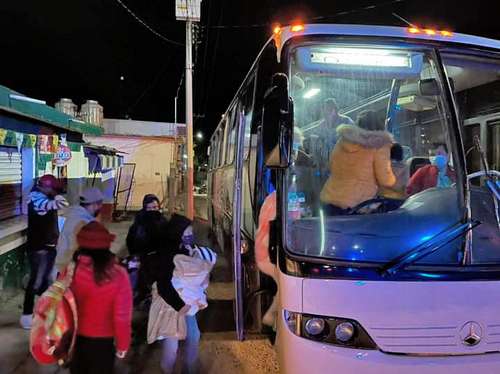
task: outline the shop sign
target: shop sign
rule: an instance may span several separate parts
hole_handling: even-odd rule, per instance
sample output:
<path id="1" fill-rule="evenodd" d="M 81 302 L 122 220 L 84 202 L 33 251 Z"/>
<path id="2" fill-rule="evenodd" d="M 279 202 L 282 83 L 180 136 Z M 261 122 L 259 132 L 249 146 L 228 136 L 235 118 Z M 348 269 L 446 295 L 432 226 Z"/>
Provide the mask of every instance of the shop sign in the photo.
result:
<path id="1" fill-rule="evenodd" d="M 53 163 L 57 166 L 64 166 L 68 164 L 72 157 L 71 149 L 70 148 L 67 144 L 65 135 L 61 135 L 61 141 L 60 141 L 55 154 L 54 156 Z"/>

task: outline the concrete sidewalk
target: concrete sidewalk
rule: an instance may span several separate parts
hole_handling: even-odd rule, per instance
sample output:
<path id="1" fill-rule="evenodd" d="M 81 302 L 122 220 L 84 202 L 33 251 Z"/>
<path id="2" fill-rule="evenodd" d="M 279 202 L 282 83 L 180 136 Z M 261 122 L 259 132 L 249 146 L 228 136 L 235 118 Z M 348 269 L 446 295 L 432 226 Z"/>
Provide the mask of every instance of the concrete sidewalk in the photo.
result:
<path id="1" fill-rule="evenodd" d="M 235 341 L 233 311 L 233 283 L 221 281 L 227 278 L 226 273 L 230 271 L 230 266 L 222 255 L 214 270 L 214 280 L 208 289 L 209 307 L 197 315 L 202 335 L 200 346 L 200 374 L 257 374 L 278 373 L 278 368 L 275 351 L 265 336 L 249 336 L 245 342 Z M 39 366 L 32 358 L 29 352 L 29 331 L 22 330 L 18 324 L 23 298 L 22 292 L 0 307 L 0 374 L 22 374 L 69 373 L 69 371 L 55 366 Z M 160 348 L 158 344 L 149 345 L 136 335 L 141 335 L 140 330 L 146 328 L 147 316 L 140 313 L 134 313 L 135 343 L 126 360 L 117 365 L 116 373 L 129 373 L 160 374 Z M 126 254 L 125 241 L 126 234 L 131 222 L 121 222 L 109 225 L 110 230 L 117 234 L 117 240 L 113 247 L 113 251 L 120 255 Z M 199 244 L 208 246 L 212 244 L 208 238 L 208 228 L 205 221 L 197 220 L 193 231 Z"/>

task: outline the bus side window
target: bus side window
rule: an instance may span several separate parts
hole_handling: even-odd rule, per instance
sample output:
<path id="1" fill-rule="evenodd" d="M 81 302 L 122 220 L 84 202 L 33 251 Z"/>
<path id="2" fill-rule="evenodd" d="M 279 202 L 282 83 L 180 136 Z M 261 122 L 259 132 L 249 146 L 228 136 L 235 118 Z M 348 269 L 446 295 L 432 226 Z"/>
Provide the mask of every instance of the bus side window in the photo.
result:
<path id="1" fill-rule="evenodd" d="M 227 129 L 228 135 L 227 137 L 226 164 L 229 165 L 233 163 L 235 154 L 236 139 L 238 119 L 236 107 L 233 107 L 230 111 L 229 118 L 227 122 Z"/>
<path id="2" fill-rule="evenodd" d="M 226 125 L 227 123 L 225 119 L 220 130 L 219 137 L 219 153 L 218 166 L 220 167 L 224 165 L 225 150 L 226 140 Z"/>
<path id="3" fill-rule="evenodd" d="M 213 161 L 212 162 L 212 169 L 216 169 L 218 167 L 219 151 L 219 135 L 217 132 L 214 137 L 212 153 L 212 157 Z"/>
<path id="4" fill-rule="evenodd" d="M 254 102 L 255 76 L 254 77 L 242 96 L 241 101 L 241 106 L 244 118 L 244 155 L 243 159 L 247 160 L 249 156 L 250 150 L 251 133 L 253 116 Z"/>

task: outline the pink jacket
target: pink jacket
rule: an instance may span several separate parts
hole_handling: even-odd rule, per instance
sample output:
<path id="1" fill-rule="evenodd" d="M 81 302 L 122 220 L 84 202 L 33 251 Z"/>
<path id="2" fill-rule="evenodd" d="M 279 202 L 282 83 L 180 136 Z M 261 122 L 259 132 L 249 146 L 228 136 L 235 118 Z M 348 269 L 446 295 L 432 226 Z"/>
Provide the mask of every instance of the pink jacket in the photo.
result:
<path id="1" fill-rule="evenodd" d="M 256 263 L 260 262 L 265 261 L 269 259 L 269 244 L 270 222 L 276 218 L 276 209 L 277 204 L 276 193 L 275 191 L 267 196 L 261 208 L 259 216 L 259 222 L 256 234 L 255 241 L 255 253 Z"/>

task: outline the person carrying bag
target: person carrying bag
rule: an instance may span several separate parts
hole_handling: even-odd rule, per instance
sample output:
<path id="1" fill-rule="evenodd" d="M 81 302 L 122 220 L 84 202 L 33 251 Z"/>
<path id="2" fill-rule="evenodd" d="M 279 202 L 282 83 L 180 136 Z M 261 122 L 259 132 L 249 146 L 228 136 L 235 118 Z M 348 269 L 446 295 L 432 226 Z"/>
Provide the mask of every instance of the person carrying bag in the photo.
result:
<path id="1" fill-rule="evenodd" d="M 66 268 L 59 277 L 41 296 L 37 302 L 35 307 L 32 328 L 30 334 L 30 351 L 35 360 L 40 364 L 49 365 L 56 363 L 62 366 L 67 366 L 71 360 L 74 350 L 76 339 L 76 332 L 78 328 L 78 316 L 76 302 L 74 295 L 70 287 L 75 273 L 76 264 L 72 262 Z"/>

